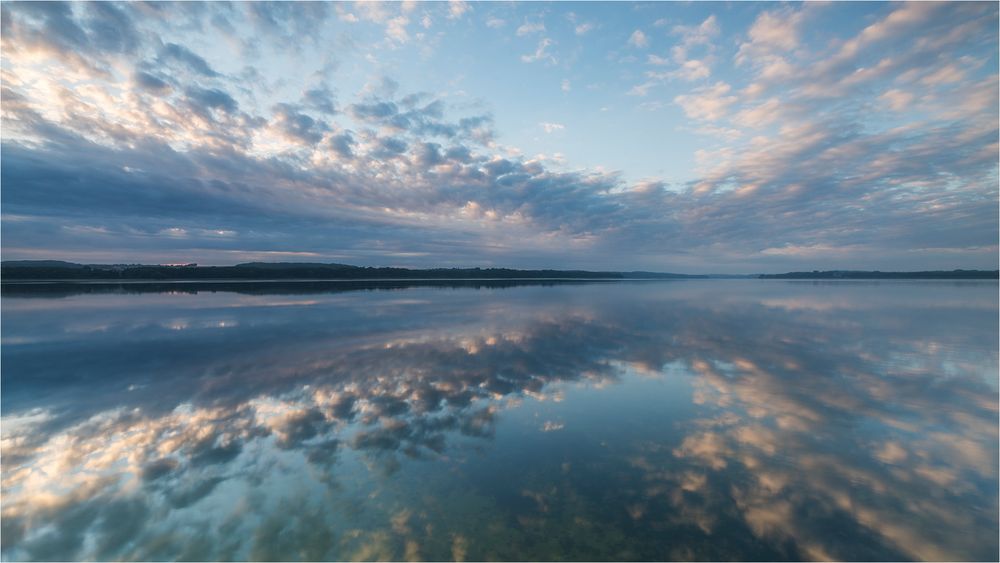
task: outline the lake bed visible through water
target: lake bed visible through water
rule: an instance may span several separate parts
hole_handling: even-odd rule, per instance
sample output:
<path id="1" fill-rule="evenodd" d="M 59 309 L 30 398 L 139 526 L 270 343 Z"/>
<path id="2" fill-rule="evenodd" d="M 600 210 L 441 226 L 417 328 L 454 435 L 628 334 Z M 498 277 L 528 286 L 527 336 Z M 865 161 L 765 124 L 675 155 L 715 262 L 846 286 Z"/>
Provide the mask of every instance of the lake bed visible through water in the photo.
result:
<path id="1" fill-rule="evenodd" d="M 748 279 L 585 283 L 372 283 L 3 285 L 2 313 L 2 555 L 5 560 L 247 560 L 692 560 L 997 560 L 998 556 L 998 290 L 997 282 L 798 282 Z"/>

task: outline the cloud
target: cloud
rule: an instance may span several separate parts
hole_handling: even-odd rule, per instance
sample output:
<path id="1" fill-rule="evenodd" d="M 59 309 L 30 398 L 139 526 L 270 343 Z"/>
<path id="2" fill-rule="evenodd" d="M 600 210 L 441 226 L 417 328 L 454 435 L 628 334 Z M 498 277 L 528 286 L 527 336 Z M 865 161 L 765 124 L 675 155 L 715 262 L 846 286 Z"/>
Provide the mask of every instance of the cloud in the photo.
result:
<path id="1" fill-rule="evenodd" d="M 803 21 L 804 11 L 786 11 L 782 12 L 768 11 L 761 14 L 754 22 L 747 33 L 749 41 L 741 45 L 740 50 L 741 55 L 750 50 L 762 50 L 789 51 L 799 46 L 799 29 Z"/>
<path id="2" fill-rule="evenodd" d="M 553 45 L 554 45 L 554 41 L 548 38 L 542 38 L 539 42 L 535 52 L 529 55 L 522 55 L 521 58 L 522 62 L 529 63 L 540 61 L 547 61 L 551 64 L 556 64 L 557 60 L 547 49 Z"/>
<path id="3" fill-rule="evenodd" d="M 325 133 L 330 130 L 329 126 L 325 123 L 301 112 L 299 108 L 288 104 L 280 104 L 274 108 L 275 124 L 284 135 L 295 142 L 300 142 L 310 145 L 315 145 L 323 139 Z"/>
<path id="4" fill-rule="evenodd" d="M 449 0 L 448 5 L 448 19 L 457 19 L 462 17 L 466 13 L 472 10 L 468 3 L 462 0 Z"/>
<path id="5" fill-rule="evenodd" d="M 379 264 L 391 256 L 400 263 L 521 261 L 525 263 L 656 264 L 739 269 L 811 267 L 809 255 L 776 254 L 771 248 L 828 248 L 843 266 L 886 268 L 880 260 L 912 265 L 955 267 L 957 257 L 987 267 L 995 263 L 995 164 L 996 78 L 987 65 L 996 9 L 984 3 L 921 8 L 888 5 L 863 27 L 822 46 L 777 38 L 773 29 L 808 30 L 831 5 L 766 9 L 735 48 L 721 40 L 717 18 L 665 26 L 677 41 L 670 50 L 637 59 L 628 90 L 646 110 L 684 112 L 679 131 L 705 136 L 710 145 L 692 148 L 693 172 L 667 189 L 640 196 L 626 172 L 582 168 L 572 173 L 555 172 L 556 157 L 524 158 L 502 143 L 486 105 L 463 105 L 454 95 L 411 92 L 378 74 L 357 94 L 334 92 L 336 67 L 356 49 L 310 66 L 299 87 L 268 77 L 252 57 L 294 55 L 303 43 L 284 44 L 298 30 L 322 38 L 323 9 L 243 5 L 111 5 L 117 13 L 92 5 L 9 4 L 4 6 L 3 212 L 23 219 L 4 223 L 5 251 L 12 257 L 154 255 L 165 261 L 232 262 L 237 256 L 297 252 Z M 199 25 L 225 35 L 238 63 L 216 68 L 192 49 L 222 61 L 190 38 Z M 350 8 L 380 31 L 395 17 L 419 15 L 376 6 Z M 557 64 L 554 39 L 540 37 L 535 52 L 521 56 L 522 62 Z M 724 54 L 746 57 L 724 81 L 711 73 Z M 109 21 L 128 26 L 120 38 L 101 42 L 94 34 Z M 157 234 L 172 227 L 186 230 L 186 240 Z M 231 238 L 207 235 L 218 230 L 239 233 Z M 153 19 L 138 16 L 140 10 L 157 10 Z"/>
<path id="6" fill-rule="evenodd" d="M 311 44 L 316 45 L 325 22 L 330 12 L 330 5 L 321 3 L 298 6 L 280 2 L 255 2 L 243 6 L 251 23 L 257 31 L 286 48 L 294 52 L 300 52 L 304 45 Z M 359 6 L 366 6 L 366 3 L 359 3 Z"/>
<path id="7" fill-rule="evenodd" d="M 409 39 L 409 35 L 406 29 L 410 19 L 402 15 L 391 19 L 387 22 L 386 31 L 386 36 L 397 43 L 406 43 Z"/>
<path id="8" fill-rule="evenodd" d="M 3 44 L 7 52 L 14 55 L 35 52 L 57 55 L 73 65 L 76 69 L 104 77 L 110 75 L 110 66 L 102 56 L 115 57 L 135 52 L 141 38 L 131 15 L 131 6 L 106 3 L 95 3 L 83 5 L 76 11 L 73 4 L 56 2 L 44 3 L 10 3 L 3 12 L 4 30 Z"/>
<path id="9" fill-rule="evenodd" d="M 640 30 L 635 30 L 630 36 L 628 40 L 628 44 L 634 47 L 639 48 L 645 48 L 649 46 L 649 42 L 648 38 L 645 33 Z"/>
<path id="10" fill-rule="evenodd" d="M 880 98 L 881 100 L 885 101 L 892 110 L 897 111 L 905 110 L 911 103 L 915 97 L 913 94 L 897 89 L 893 89 L 885 92 Z"/>
<path id="11" fill-rule="evenodd" d="M 167 43 L 164 47 L 160 55 L 160 60 L 171 61 L 176 61 L 182 63 L 188 70 L 202 76 L 211 78 L 219 76 L 204 59 L 183 46 L 173 43 Z"/>
<path id="12" fill-rule="evenodd" d="M 342 134 L 331 136 L 330 141 L 331 148 L 342 157 L 347 158 L 352 158 L 354 155 L 352 146 L 355 144 L 353 137 L 350 133 L 342 133 Z"/>
<path id="13" fill-rule="evenodd" d="M 777 121 L 783 108 L 781 100 L 775 97 L 757 105 L 752 107 L 746 107 L 735 114 L 732 119 L 734 123 L 742 127 L 754 129 L 769 125 Z"/>
<path id="14" fill-rule="evenodd" d="M 540 33 L 545 32 L 545 27 L 544 23 L 540 22 L 526 22 L 517 28 L 516 33 L 517 36 L 523 36 L 531 34 Z"/>
<path id="15" fill-rule="evenodd" d="M 333 92 L 327 87 L 324 86 L 316 88 L 310 89 L 303 92 L 302 101 L 304 105 L 328 115 L 332 115 L 337 113 L 335 106 L 335 98 Z"/>
<path id="16" fill-rule="evenodd" d="M 139 87 L 152 92 L 161 93 L 171 90 L 170 84 L 164 80 L 146 72 L 141 71 L 137 71 L 134 76 L 135 81 Z"/>
<path id="17" fill-rule="evenodd" d="M 575 26 L 574 29 L 574 33 L 579 36 L 585 35 L 596 28 L 595 24 L 586 22 Z"/>
<path id="18" fill-rule="evenodd" d="M 629 95 L 646 96 L 651 88 L 665 83 L 670 80 L 694 81 L 708 79 L 711 74 L 711 65 L 714 61 L 716 48 L 713 41 L 720 31 L 714 15 L 710 15 L 701 24 L 692 26 L 675 25 L 670 34 L 680 37 L 680 42 L 672 47 L 669 58 L 653 54 L 647 55 L 647 63 L 659 67 L 677 65 L 672 71 L 648 71 L 644 74 L 647 80 L 631 89 Z M 700 50 L 700 58 L 692 58 L 692 52 Z"/>
<path id="19" fill-rule="evenodd" d="M 563 124 L 548 122 L 542 122 L 538 125 L 547 133 L 552 133 L 558 131 L 564 130 L 566 128 Z"/>
<path id="20" fill-rule="evenodd" d="M 187 98 L 195 109 L 200 113 L 204 113 L 204 108 L 221 110 L 227 113 L 235 113 L 238 109 L 238 103 L 229 94 L 222 90 L 215 88 L 203 88 L 191 86 L 185 92 Z"/>
<path id="21" fill-rule="evenodd" d="M 381 159 L 390 158 L 406 152 L 408 148 L 407 142 L 399 138 L 389 137 L 380 139 L 378 142 L 377 148 L 372 153 L 373 156 Z"/>
<path id="22" fill-rule="evenodd" d="M 687 116 L 696 119 L 701 119 L 709 121 L 715 121 L 725 116 L 729 108 L 737 101 L 737 97 L 729 95 L 731 88 L 726 82 L 719 81 L 713 85 L 699 88 L 691 94 L 677 96 L 673 101 L 681 106 Z"/>
<path id="23" fill-rule="evenodd" d="M 715 14 L 709 16 L 699 24 L 695 26 L 676 25 L 672 29 L 670 34 L 680 37 L 680 45 L 676 46 L 674 52 L 676 57 L 683 60 L 688 50 L 698 46 L 705 46 L 712 47 L 714 39 L 719 35 L 720 31 Z"/>
<path id="24" fill-rule="evenodd" d="M 678 78 L 687 81 L 701 80 L 707 78 L 712 74 L 709 66 L 703 60 L 685 60 L 677 70 L 667 73 L 647 73 L 647 76 L 655 78 Z"/>

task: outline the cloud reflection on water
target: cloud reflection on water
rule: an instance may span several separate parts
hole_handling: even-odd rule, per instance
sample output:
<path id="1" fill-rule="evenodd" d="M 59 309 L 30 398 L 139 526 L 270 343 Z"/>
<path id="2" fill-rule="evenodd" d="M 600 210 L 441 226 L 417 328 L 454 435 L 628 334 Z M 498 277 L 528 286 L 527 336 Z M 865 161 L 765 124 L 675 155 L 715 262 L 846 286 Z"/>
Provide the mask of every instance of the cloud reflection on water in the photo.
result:
<path id="1" fill-rule="evenodd" d="M 3 552 L 10 559 L 301 558 L 546 558 L 562 550 L 566 558 L 723 559 L 995 559 L 997 555 L 997 306 L 995 284 L 799 285 L 759 282 L 540 287 L 480 292 L 428 289 L 358 294 L 320 294 L 302 304 L 285 296 L 207 295 L 70 295 L 57 310 L 10 297 L 4 301 Z M 659 397 L 619 398 L 636 384 L 637 375 L 682 379 L 693 403 L 669 426 L 651 418 L 642 433 L 607 427 L 614 441 L 602 450 L 560 445 L 589 438 L 572 429 L 602 411 L 621 418 Z M 533 456 L 533 465 L 499 483 L 483 484 L 473 473 L 487 461 Z M 525 404 L 545 415 L 512 442 L 496 434 L 524 414 Z M 606 399 L 593 407 L 573 406 L 581 388 Z M 554 392 L 564 401 L 538 402 Z M 532 445 L 559 444 L 558 453 Z M 80 330 L 88 321 L 101 329 Z"/>

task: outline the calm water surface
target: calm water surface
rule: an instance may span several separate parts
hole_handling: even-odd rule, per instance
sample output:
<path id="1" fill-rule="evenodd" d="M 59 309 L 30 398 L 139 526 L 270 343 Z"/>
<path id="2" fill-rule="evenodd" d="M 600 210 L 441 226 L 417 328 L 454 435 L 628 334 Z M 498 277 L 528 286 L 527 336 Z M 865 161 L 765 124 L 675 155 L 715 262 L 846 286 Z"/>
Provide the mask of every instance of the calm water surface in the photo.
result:
<path id="1" fill-rule="evenodd" d="M 998 290 L 997 283 L 717 281 L 402 288 L 389 283 L 374 291 L 338 284 L 204 285 L 3 289 L 2 318 L 2 557 L 7 560 L 84 559 L 393 559 L 709 559 L 996 560 L 998 556 Z"/>

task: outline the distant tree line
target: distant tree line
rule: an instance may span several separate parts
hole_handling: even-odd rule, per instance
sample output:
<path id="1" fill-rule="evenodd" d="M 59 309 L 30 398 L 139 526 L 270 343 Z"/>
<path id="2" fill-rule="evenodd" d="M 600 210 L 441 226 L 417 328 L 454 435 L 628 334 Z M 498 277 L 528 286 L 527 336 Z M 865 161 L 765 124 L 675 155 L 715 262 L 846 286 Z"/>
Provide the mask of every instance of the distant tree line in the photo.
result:
<path id="1" fill-rule="evenodd" d="M 610 283 L 616 280 L 592 280 L 570 279 L 526 280 L 505 279 L 495 280 L 477 279 L 455 280 L 434 279 L 416 280 L 395 279 L 391 280 L 308 280 L 304 281 L 274 280 L 247 283 L 239 280 L 126 280 L 122 281 L 106 280 L 83 283 L 73 280 L 42 283 L 10 283 L 0 284 L 0 295 L 6 297 L 37 298 L 60 298 L 83 294 L 117 294 L 182 293 L 191 294 L 223 292 L 253 295 L 288 295 L 321 294 L 362 291 L 389 291 L 420 287 L 445 290 L 462 289 L 506 289 L 515 287 L 568 285 L 605 282 Z"/>
<path id="2" fill-rule="evenodd" d="M 758 277 L 764 279 L 996 279 L 1000 278 L 1000 271 L 994 270 L 963 270 L 962 269 L 947 271 L 886 272 L 876 271 L 828 271 L 794 272 L 779 274 L 763 274 Z"/>
<path id="3" fill-rule="evenodd" d="M 5 263 L 0 266 L 0 277 L 4 280 L 280 280 L 284 279 L 313 280 L 404 279 L 504 279 L 527 278 L 576 279 L 622 279 L 626 276 L 619 272 L 570 270 L 521 270 L 502 268 L 454 268 L 416 269 L 381 267 L 360 267 L 340 264 L 250 263 L 233 266 L 193 266 L 116 265 L 112 266 L 70 264 L 64 265 L 33 265 L 29 262 Z"/>

